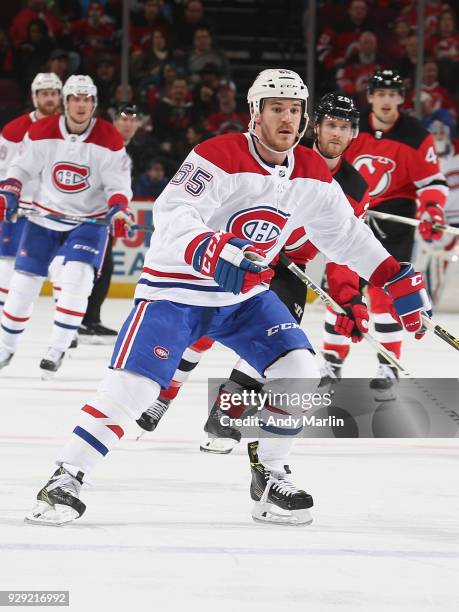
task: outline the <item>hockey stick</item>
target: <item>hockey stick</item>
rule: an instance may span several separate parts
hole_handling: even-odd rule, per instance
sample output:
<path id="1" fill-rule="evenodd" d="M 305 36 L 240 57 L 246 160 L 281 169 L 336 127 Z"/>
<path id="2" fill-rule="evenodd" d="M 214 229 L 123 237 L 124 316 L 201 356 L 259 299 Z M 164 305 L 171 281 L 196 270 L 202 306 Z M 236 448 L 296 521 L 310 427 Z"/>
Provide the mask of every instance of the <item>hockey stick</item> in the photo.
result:
<path id="1" fill-rule="evenodd" d="M 401 223 L 412 226 L 417 227 L 421 221 L 416 219 L 405 217 L 398 215 L 380 212 L 375 210 L 368 210 L 367 215 L 374 218 L 389 221 Z M 459 228 L 454 226 L 441 224 L 437 223 L 432 223 L 433 229 L 440 230 L 453 235 L 459 236 Z"/>
<path id="2" fill-rule="evenodd" d="M 340 314 L 347 314 L 345 310 L 332 298 L 292 261 L 283 253 L 280 253 L 280 261 L 296 276 L 319 297 L 321 301 L 330 307 L 336 312 Z M 395 367 L 406 376 L 410 376 L 407 371 L 390 351 L 389 351 L 381 344 L 369 333 L 363 333 L 363 338 L 369 342 L 377 352 L 381 354 L 391 365 Z"/>
<path id="3" fill-rule="evenodd" d="M 431 318 L 427 314 L 422 314 L 422 321 L 424 326 L 429 329 L 433 331 L 435 335 L 457 350 L 459 351 L 459 339 L 455 337 L 450 333 L 439 325 L 433 322 Z"/>
<path id="4" fill-rule="evenodd" d="M 45 218 L 56 221 L 65 221 L 95 225 L 110 226 L 111 222 L 111 219 L 103 218 L 97 219 L 85 217 L 81 217 L 67 214 L 49 213 L 44 212 L 28 207 L 19 207 L 19 216 L 32 217 L 38 217 Z M 147 232 L 153 233 L 155 226 L 149 225 L 132 224 L 129 229 L 134 230 L 141 230 Z"/>

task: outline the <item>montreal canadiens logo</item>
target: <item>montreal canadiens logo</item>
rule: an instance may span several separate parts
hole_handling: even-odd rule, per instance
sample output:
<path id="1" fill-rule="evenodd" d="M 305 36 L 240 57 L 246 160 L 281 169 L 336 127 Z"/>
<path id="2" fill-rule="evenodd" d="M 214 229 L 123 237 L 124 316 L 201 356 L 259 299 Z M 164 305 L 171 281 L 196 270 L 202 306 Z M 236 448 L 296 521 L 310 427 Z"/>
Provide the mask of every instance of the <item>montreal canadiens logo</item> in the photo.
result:
<path id="1" fill-rule="evenodd" d="M 169 355 L 169 351 L 165 348 L 161 346 L 155 346 L 153 350 L 155 356 L 159 358 L 164 360 L 168 359 Z"/>
<path id="2" fill-rule="evenodd" d="M 247 239 L 254 243 L 258 247 L 266 251 L 272 248 L 276 243 L 280 234 L 288 219 L 289 215 L 268 206 L 264 207 L 258 207 L 244 210 L 237 213 L 230 218 L 227 225 L 227 230 L 239 237 Z"/>
<path id="3" fill-rule="evenodd" d="M 61 162 L 54 165 L 52 171 L 52 179 L 57 189 L 62 192 L 69 193 L 77 193 L 88 189 L 90 185 L 88 180 L 90 172 L 88 167 L 68 162 Z"/>
<path id="4" fill-rule="evenodd" d="M 356 158 L 353 164 L 369 185 L 370 189 L 369 196 L 374 197 L 382 195 L 389 187 L 391 183 L 392 174 L 396 167 L 396 163 L 392 159 L 380 156 L 363 155 Z"/>

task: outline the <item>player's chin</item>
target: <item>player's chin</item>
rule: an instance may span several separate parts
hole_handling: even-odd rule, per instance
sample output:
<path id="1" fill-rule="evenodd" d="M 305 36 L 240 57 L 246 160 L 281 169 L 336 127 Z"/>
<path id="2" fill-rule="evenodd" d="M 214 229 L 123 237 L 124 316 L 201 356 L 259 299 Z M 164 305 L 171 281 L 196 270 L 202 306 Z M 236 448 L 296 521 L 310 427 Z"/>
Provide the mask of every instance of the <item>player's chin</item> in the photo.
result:
<path id="1" fill-rule="evenodd" d="M 295 136 L 290 133 L 281 133 L 276 136 L 275 141 L 275 147 L 279 150 L 283 150 L 289 148 L 293 146 L 295 142 Z"/>

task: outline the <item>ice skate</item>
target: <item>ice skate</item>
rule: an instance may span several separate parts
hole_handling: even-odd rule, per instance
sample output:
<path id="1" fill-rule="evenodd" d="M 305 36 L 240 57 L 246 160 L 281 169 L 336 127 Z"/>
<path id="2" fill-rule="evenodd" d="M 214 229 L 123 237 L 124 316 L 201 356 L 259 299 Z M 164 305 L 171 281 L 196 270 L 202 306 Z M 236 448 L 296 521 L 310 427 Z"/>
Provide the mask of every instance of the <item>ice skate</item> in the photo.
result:
<path id="1" fill-rule="evenodd" d="M 308 493 L 297 488 L 288 478 L 291 472 L 288 466 L 284 466 L 284 471 L 272 470 L 259 462 L 257 452 L 259 442 L 252 442 L 247 445 L 251 464 L 252 478 L 250 494 L 255 503 L 252 510 L 252 517 L 254 521 L 264 523 L 272 523 L 281 525 L 300 526 L 311 524 L 313 520 L 309 510 L 313 505 L 313 499 Z"/>
<path id="2" fill-rule="evenodd" d="M 63 467 L 59 467 L 45 486 L 41 489 L 37 495 L 37 503 L 35 507 L 25 518 L 25 522 L 29 523 L 52 526 L 61 526 L 67 524 L 80 517 L 84 514 L 86 507 L 84 503 L 79 499 L 79 496 L 83 482 L 83 476 L 82 472 L 78 472 L 76 478 L 67 472 Z"/>
<path id="3" fill-rule="evenodd" d="M 3 348 L 1 348 L 0 351 L 0 370 L 9 365 L 13 357 L 14 353 L 10 353 L 10 352 Z"/>
<path id="4" fill-rule="evenodd" d="M 118 332 L 112 329 L 106 327 L 100 323 L 82 324 L 81 324 L 78 331 L 79 338 L 82 344 L 105 345 L 115 344 L 114 343 L 118 334 Z"/>
<path id="5" fill-rule="evenodd" d="M 54 376 L 60 367 L 64 358 L 65 353 L 57 349 L 50 348 L 45 358 L 41 360 L 40 364 L 41 376 L 42 380 L 48 380 Z"/>
<path id="6" fill-rule="evenodd" d="M 323 354 L 324 362 L 320 370 L 321 378 L 318 388 L 322 391 L 330 391 L 333 386 L 341 380 L 341 371 L 343 363 L 343 360 L 339 358 L 334 351 L 325 351 Z"/>
<path id="7" fill-rule="evenodd" d="M 159 422 L 167 410 L 170 404 L 170 400 L 158 398 L 153 405 L 146 410 L 136 422 L 144 431 L 137 438 L 137 440 L 144 435 L 144 432 L 151 432 L 155 430 L 159 423 Z"/>
<path id="8" fill-rule="evenodd" d="M 388 365 L 380 362 L 376 376 L 376 377 L 370 381 L 370 389 L 374 392 L 376 401 L 391 401 L 396 399 L 396 390 L 395 386 L 398 381 L 398 370 L 394 367 Z"/>
<path id="9" fill-rule="evenodd" d="M 228 425 L 222 425 L 221 418 L 229 415 L 218 406 L 218 397 L 210 412 L 209 416 L 204 426 L 204 431 L 212 437 L 201 443 L 200 448 L 201 452 L 207 452 L 217 454 L 229 454 L 241 440 L 241 432 L 235 427 Z M 219 390 L 219 397 L 223 387 L 223 384 Z"/>

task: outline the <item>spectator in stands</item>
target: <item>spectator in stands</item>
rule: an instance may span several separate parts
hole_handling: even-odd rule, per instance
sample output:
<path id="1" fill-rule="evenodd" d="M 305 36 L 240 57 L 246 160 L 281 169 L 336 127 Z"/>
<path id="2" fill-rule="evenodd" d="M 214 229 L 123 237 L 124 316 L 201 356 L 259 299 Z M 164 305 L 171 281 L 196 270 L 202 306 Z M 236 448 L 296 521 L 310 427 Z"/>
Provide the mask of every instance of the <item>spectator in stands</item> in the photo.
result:
<path id="1" fill-rule="evenodd" d="M 436 62 L 431 60 L 427 60 L 424 65 L 423 72 L 422 91 L 430 95 L 431 108 L 432 112 L 441 109 L 447 109 L 453 114 L 454 118 L 456 113 L 451 96 L 447 89 L 440 85 L 438 79 L 439 70 Z M 414 91 L 412 91 L 407 97 L 403 107 L 409 110 L 413 110 L 414 106 Z M 426 104 L 429 104 L 429 99 L 424 97 Z"/>
<path id="2" fill-rule="evenodd" d="M 39 19 L 35 19 L 29 22 L 27 29 L 28 31 L 26 40 L 19 46 L 18 55 L 19 68 L 22 82 L 24 86 L 24 92 L 28 91 L 28 89 L 33 78 L 37 73 L 43 70 L 49 57 L 55 46 L 48 34 L 48 29 L 45 22 Z"/>
<path id="3" fill-rule="evenodd" d="M 174 28 L 174 40 L 173 47 L 175 52 L 183 53 L 189 50 L 192 46 L 195 32 L 199 28 L 204 28 L 212 31 L 213 29 L 204 14 L 204 7 L 201 0 L 188 0 L 185 5 L 182 14 L 178 18 Z"/>
<path id="4" fill-rule="evenodd" d="M 395 21 L 393 31 L 386 36 L 380 37 L 380 43 L 379 48 L 384 50 L 385 65 L 392 65 L 406 55 L 406 43 L 407 39 L 412 32 L 410 25 L 403 17 L 398 17 Z"/>
<path id="5" fill-rule="evenodd" d="M 163 97 L 169 97 L 172 84 L 178 74 L 175 64 L 169 62 L 164 64 L 160 68 L 158 78 L 158 83 L 150 84 L 148 78 L 143 81 L 139 84 L 140 98 L 143 108 L 153 117 L 158 101 Z"/>
<path id="6" fill-rule="evenodd" d="M 64 24 L 47 8 L 45 0 L 27 0 L 26 7 L 19 11 L 13 19 L 10 29 L 10 35 L 13 46 L 17 48 L 27 39 L 29 23 L 33 20 L 40 19 L 47 25 L 48 34 L 51 39 L 58 40 L 63 33 L 64 29 Z"/>
<path id="7" fill-rule="evenodd" d="M 93 73 L 97 65 L 97 61 L 102 54 L 106 56 L 110 53 L 114 54 L 116 50 L 114 38 L 114 27 L 112 23 L 108 18 L 104 17 L 104 10 L 103 5 L 97 2 L 91 2 L 88 7 L 88 17 L 70 23 L 68 27 L 74 47 L 80 54 L 82 58 L 84 68 L 88 73 Z"/>
<path id="8" fill-rule="evenodd" d="M 368 17 L 368 8 L 366 0 L 351 0 L 347 13 L 347 17 L 337 24 L 335 28 L 326 27 L 319 37 L 317 48 L 318 60 L 328 70 L 336 68 L 344 64 L 357 47 L 360 34 L 364 31 L 372 31 L 373 27 Z"/>
<path id="9" fill-rule="evenodd" d="M 226 126 L 230 123 L 239 127 L 236 131 L 241 132 L 246 130 L 249 122 L 249 118 L 248 114 L 237 110 L 236 93 L 236 86 L 234 82 L 225 80 L 220 82 L 217 94 L 219 109 L 217 112 L 210 115 L 207 120 L 207 126 L 209 131 L 215 134 L 221 133 L 222 126 Z"/>
<path id="10" fill-rule="evenodd" d="M 448 125 L 453 133 L 455 129 L 453 114 L 447 109 L 441 108 L 435 110 L 434 106 L 435 106 L 433 98 L 429 93 L 422 91 L 421 94 L 421 120 L 424 126 L 429 129 L 430 125 L 436 121 L 440 121 Z"/>
<path id="11" fill-rule="evenodd" d="M 417 34 L 411 33 L 406 38 L 404 42 L 405 53 L 403 55 L 395 64 L 395 68 L 405 81 L 407 90 L 413 87 L 414 83 L 417 60 Z"/>
<path id="12" fill-rule="evenodd" d="M 365 104 L 366 100 L 366 87 L 368 78 L 374 73 L 376 69 L 382 67 L 382 58 L 377 56 L 377 49 L 378 41 L 376 35 L 371 32 L 363 32 L 360 36 L 357 50 L 351 56 L 343 67 L 339 69 L 336 76 L 337 84 L 340 90 L 348 95 L 353 96 L 357 95 L 362 98 L 360 105 Z"/>
<path id="13" fill-rule="evenodd" d="M 101 110 L 109 108 L 115 97 L 115 93 L 118 82 L 115 67 L 110 57 L 101 57 L 98 62 L 94 80 L 98 93 L 98 106 Z"/>
<path id="14" fill-rule="evenodd" d="M 151 47 L 153 32 L 157 30 L 161 30 L 166 39 L 170 37 L 170 23 L 164 15 L 163 8 L 163 0 L 146 0 L 143 7 L 143 12 L 139 14 L 134 13 L 131 17 L 130 27 L 131 31 L 131 42 L 133 51 L 141 50 L 144 51 Z"/>
<path id="15" fill-rule="evenodd" d="M 64 83 L 70 74 L 70 69 L 69 54 L 65 50 L 59 49 L 55 49 L 50 55 L 48 61 L 46 72 L 54 72 Z"/>
<path id="16" fill-rule="evenodd" d="M 426 0 L 424 10 L 425 22 L 424 31 L 426 39 L 435 34 L 437 30 L 437 24 L 440 13 L 446 8 L 450 8 L 448 3 L 443 0 Z M 408 21 L 413 28 L 415 28 L 417 24 L 417 12 L 418 8 L 417 3 L 411 0 L 404 10 L 403 13 L 404 18 Z"/>
<path id="17" fill-rule="evenodd" d="M 164 165 L 157 159 L 153 159 L 148 162 L 146 172 L 140 175 L 135 183 L 133 191 L 134 197 L 139 199 L 144 198 L 158 198 L 166 186 L 169 180 L 165 175 Z"/>
<path id="18" fill-rule="evenodd" d="M 204 120 L 208 116 L 218 110 L 218 104 L 217 93 L 222 77 L 220 70 L 215 64 L 206 64 L 199 74 L 199 82 L 194 86 L 192 94 L 193 102 L 196 114 Z"/>
<path id="19" fill-rule="evenodd" d="M 0 28 L 0 78 L 4 79 L 13 78 L 16 74 L 16 55 L 9 41 L 8 35 L 6 31 Z"/>
<path id="20" fill-rule="evenodd" d="M 150 84 L 157 84 L 159 81 L 159 76 L 162 65 L 169 59 L 170 53 L 166 39 L 162 30 L 158 29 L 152 32 L 151 45 L 147 50 L 138 49 L 134 50 L 131 55 L 131 78 L 136 81 L 143 79 L 143 86 L 147 86 Z"/>
<path id="21" fill-rule="evenodd" d="M 66 24 L 83 18 L 83 8 L 82 3 L 78 0 L 53 0 L 52 9 L 55 16 L 61 21 Z"/>
<path id="22" fill-rule="evenodd" d="M 459 61 L 459 33 L 457 32 L 456 19 L 452 11 L 447 9 L 441 12 L 438 18 L 437 33 L 430 37 L 426 44 L 426 51 L 437 61 L 450 62 Z"/>
<path id="23" fill-rule="evenodd" d="M 154 128 L 156 137 L 161 141 L 161 149 L 165 154 L 169 155 L 177 161 L 176 152 L 183 146 L 187 129 L 195 121 L 195 113 L 192 102 L 189 99 L 189 91 L 186 79 L 182 78 L 176 78 L 172 84 L 170 91 L 170 96 L 161 98 L 157 105 L 153 121 Z"/>
<path id="24" fill-rule="evenodd" d="M 228 77 L 230 70 L 229 63 L 224 51 L 213 47 L 213 40 L 210 31 L 206 28 L 197 28 L 194 34 L 193 41 L 193 47 L 187 56 L 186 63 L 187 69 L 193 82 L 199 81 L 199 74 L 206 65 L 213 64 L 219 69 L 221 76 Z"/>

